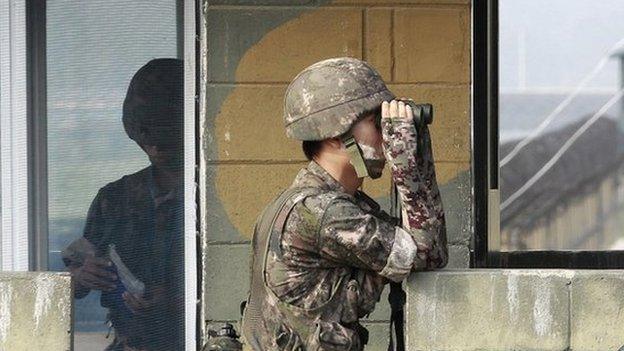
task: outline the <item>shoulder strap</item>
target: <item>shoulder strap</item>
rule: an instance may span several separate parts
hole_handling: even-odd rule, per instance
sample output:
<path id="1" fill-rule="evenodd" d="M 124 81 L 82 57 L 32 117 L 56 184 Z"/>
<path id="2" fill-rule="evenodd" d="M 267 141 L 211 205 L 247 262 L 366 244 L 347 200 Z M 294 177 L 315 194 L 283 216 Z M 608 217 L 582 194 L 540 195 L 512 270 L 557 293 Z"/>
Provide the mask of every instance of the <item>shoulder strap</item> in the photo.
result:
<path id="1" fill-rule="evenodd" d="M 276 206 L 272 206 L 263 216 L 260 223 L 259 234 L 259 248 L 264 248 L 263 254 L 262 271 L 262 278 L 265 288 L 268 288 L 266 277 L 266 264 L 268 256 L 269 248 L 273 247 L 277 252 L 281 254 L 281 235 L 287 219 L 295 205 L 305 198 L 313 194 L 318 189 L 312 188 L 290 188 L 283 192 L 278 198 L 275 203 Z"/>
<path id="2" fill-rule="evenodd" d="M 242 329 L 246 340 L 254 350 L 261 350 L 265 349 L 260 341 L 260 329 L 262 329 L 262 322 L 264 315 L 264 300 L 269 290 L 266 285 L 266 268 L 267 250 L 270 239 L 275 231 L 274 228 L 278 226 L 283 228 L 288 215 L 296 203 L 312 193 L 311 189 L 293 188 L 289 188 L 281 193 L 276 199 L 267 206 L 257 220 L 254 229 L 252 244 L 253 255 L 250 264 L 251 279 L 250 284 L 250 292 L 243 313 Z"/>

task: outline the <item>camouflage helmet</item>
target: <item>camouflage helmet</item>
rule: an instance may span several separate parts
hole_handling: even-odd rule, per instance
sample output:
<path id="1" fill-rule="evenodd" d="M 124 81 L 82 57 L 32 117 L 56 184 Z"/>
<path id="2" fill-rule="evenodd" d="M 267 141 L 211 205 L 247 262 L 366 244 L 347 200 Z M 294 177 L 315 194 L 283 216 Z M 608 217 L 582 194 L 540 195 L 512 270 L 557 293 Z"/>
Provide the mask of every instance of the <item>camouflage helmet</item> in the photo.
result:
<path id="1" fill-rule="evenodd" d="M 306 68 L 295 77 L 288 87 L 284 99 L 284 121 L 288 137 L 300 140 L 322 140 L 339 136 L 349 131 L 352 126 L 361 116 L 364 112 L 372 110 L 380 106 L 383 101 L 396 98 L 388 89 L 376 70 L 367 63 L 355 58 L 343 57 L 329 59 L 318 62 Z"/>

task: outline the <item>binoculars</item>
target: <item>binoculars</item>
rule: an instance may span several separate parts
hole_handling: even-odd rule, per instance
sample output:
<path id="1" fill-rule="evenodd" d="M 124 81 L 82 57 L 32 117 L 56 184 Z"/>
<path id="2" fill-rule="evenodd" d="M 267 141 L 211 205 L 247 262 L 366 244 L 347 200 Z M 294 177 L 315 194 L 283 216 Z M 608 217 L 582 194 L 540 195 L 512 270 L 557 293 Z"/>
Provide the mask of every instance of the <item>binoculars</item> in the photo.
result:
<path id="1" fill-rule="evenodd" d="M 414 115 L 414 121 L 417 131 L 426 125 L 430 125 L 433 121 L 433 106 L 430 104 L 424 103 L 426 104 L 417 104 L 412 101 L 404 101 L 411 107 Z"/>
<path id="2" fill-rule="evenodd" d="M 400 100 L 411 107 L 413 112 L 414 118 L 414 123 L 417 130 L 419 130 L 426 125 L 430 125 L 433 121 L 433 108 L 432 104 L 425 103 L 421 104 L 418 104 L 413 101 L 409 100 Z M 378 117 L 380 120 L 381 116 Z"/>

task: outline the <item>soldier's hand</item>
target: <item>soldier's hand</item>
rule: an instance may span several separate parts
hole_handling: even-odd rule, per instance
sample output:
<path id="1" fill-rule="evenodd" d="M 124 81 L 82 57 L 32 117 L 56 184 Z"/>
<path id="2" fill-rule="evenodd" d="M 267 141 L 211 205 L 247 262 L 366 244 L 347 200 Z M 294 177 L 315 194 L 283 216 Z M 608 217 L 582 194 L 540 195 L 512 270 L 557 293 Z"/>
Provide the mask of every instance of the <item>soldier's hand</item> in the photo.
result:
<path id="1" fill-rule="evenodd" d="M 400 171 L 404 172 L 414 167 L 417 144 L 417 132 L 413 122 L 413 112 L 410 106 L 401 101 L 393 100 L 392 102 L 382 102 L 382 112 L 381 125 L 384 150 L 386 158 L 393 169 L 393 173 L 398 168 L 404 168 Z"/>
<path id="2" fill-rule="evenodd" d="M 75 280 L 78 287 L 86 288 L 92 290 L 111 291 L 116 288 L 117 275 L 109 270 L 112 264 L 109 260 L 99 257 L 91 256 L 87 256 L 79 267 L 71 267 L 70 270 L 73 274 Z"/>

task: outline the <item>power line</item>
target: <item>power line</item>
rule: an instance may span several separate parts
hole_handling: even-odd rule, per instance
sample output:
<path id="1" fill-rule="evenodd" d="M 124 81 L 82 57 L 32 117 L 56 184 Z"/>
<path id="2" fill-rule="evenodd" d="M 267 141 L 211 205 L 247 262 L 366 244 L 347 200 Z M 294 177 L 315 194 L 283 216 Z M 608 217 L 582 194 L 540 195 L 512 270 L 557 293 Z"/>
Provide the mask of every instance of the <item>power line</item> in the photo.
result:
<path id="1" fill-rule="evenodd" d="M 508 207 L 511 203 L 521 196 L 542 177 L 545 173 L 549 171 L 552 167 L 570 147 L 578 138 L 613 106 L 624 94 L 624 88 L 622 88 L 597 112 L 580 127 L 564 144 L 546 164 L 536 173 L 530 179 L 508 198 L 500 206 L 501 211 Z"/>
<path id="2" fill-rule="evenodd" d="M 624 45 L 624 38 L 622 38 L 612 46 L 607 53 L 601 59 L 591 72 L 586 76 L 583 79 L 570 95 L 569 95 L 545 118 L 535 130 L 514 146 L 514 147 L 500 162 L 499 166 L 501 168 L 510 162 L 522 149 L 539 135 L 555 118 L 558 114 L 562 112 L 581 91 L 587 83 L 592 80 L 607 63 L 613 53 Z"/>

